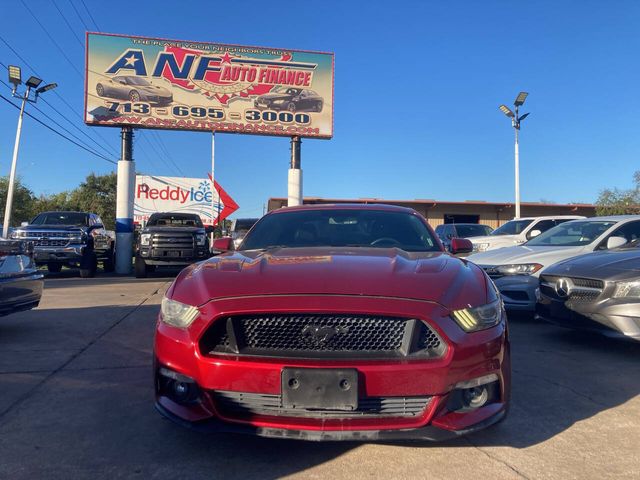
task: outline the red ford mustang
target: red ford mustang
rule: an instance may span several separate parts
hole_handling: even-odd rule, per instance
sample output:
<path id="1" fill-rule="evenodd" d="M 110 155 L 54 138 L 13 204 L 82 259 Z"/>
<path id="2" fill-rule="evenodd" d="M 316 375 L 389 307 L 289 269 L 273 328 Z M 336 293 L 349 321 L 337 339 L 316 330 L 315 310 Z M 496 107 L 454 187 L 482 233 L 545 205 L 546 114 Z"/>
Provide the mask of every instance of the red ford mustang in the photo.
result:
<path id="1" fill-rule="evenodd" d="M 506 414 L 510 393 L 510 361 L 507 324 L 501 299 L 489 277 L 477 266 L 447 254 L 424 218 L 411 209 L 381 205 L 325 205 L 287 208 L 266 214 L 250 231 L 239 248 L 182 270 L 162 300 L 155 341 L 155 373 L 156 407 L 163 415 L 190 427 L 212 431 L 239 431 L 265 436 L 313 440 L 444 439 L 478 430 L 500 421 Z M 455 240 L 451 252 L 471 249 L 467 240 Z M 219 239 L 214 246 L 225 251 L 232 248 L 231 239 Z"/>

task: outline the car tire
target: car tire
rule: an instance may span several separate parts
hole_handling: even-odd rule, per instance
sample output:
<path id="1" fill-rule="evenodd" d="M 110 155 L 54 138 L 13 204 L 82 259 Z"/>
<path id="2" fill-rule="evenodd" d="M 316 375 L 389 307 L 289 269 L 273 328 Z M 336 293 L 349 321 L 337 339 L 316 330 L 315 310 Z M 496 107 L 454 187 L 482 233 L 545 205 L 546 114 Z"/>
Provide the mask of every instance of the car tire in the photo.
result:
<path id="1" fill-rule="evenodd" d="M 129 100 L 134 103 L 139 102 L 140 100 L 140 95 L 137 91 L 133 90 L 129 93 Z"/>
<path id="2" fill-rule="evenodd" d="M 148 273 L 148 269 L 146 263 L 143 258 L 137 257 L 136 256 L 135 263 L 135 277 L 138 278 L 146 278 Z"/>
<path id="3" fill-rule="evenodd" d="M 62 268 L 62 264 L 58 263 L 54 263 L 52 262 L 47 264 L 47 268 L 49 273 L 58 273 L 60 272 Z"/>
<path id="4" fill-rule="evenodd" d="M 94 252 L 90 252 L 83 256 L 80 262 L 80 274 L 81 278 L 92 278 L 95 276 L 97 269 L 97 258 Z"/>
<path id="5" fill-rule="evenodd" d="M 293 113 L 294 112 L 296 112 L 296 106 L 294 102 L 289 102 L 287 105 L 287 110 Z"/>
<path id="6" fill-rule="evenodd" d="M 105 259 L 102 263 L 103 267 L 103 271 L 109 273 L 113 272 L 115 269 L 114 255 L 114 251 L 112 247 Z"/>
<path id="7" fill-rule="evenodd" d="M 104 95 L 104 89 L 103 85 L 99 83 L 96 87 L 96 92 L 99 97 L 103 97 Z"/>

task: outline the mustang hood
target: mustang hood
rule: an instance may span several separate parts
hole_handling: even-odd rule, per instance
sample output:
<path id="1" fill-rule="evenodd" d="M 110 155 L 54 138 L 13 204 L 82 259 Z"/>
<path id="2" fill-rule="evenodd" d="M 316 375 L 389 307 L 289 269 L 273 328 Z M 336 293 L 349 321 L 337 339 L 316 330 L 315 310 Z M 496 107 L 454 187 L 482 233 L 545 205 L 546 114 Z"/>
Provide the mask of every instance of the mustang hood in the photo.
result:
<path id="1" fill-rule="evenodd" d="M 636 248 L 630 249 L 621 249 L 606 251 L 602 251 L 584 255 L 566 260 L 558 263 L 547 270 L 544 274 L 555 275 L 563 275 L 575 277 L 581 277 L 605 280 L 634 280 L 638 278 L 640 270 L 640 249 Z"/>
<path id="2" fill-rule="evenodd" d="M 452 309 L 486 304 L 488 284 L 484 272 L 474 265 L 440 252 L 424 253 L 409 253 L 393 248 L 285 248 L 266 251 L 244 251 L 225 254 L 194 265 L 183 270 L 166 295 L 178 301 L 193 305 L 201 305 L 212 299 L 231 297 L 265 295 L 350 295 L 396 297 L 435 302 Z"/>

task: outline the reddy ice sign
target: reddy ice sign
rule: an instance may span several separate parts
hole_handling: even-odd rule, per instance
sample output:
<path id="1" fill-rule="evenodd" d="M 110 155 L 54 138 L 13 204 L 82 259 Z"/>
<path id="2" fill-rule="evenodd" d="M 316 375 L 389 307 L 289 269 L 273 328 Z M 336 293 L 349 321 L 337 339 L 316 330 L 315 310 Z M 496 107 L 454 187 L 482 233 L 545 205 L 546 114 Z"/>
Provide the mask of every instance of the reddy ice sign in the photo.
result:
<path id="1" fill-rule="evenodd" d="M 144 128 L 199 130 L 233 133 L 331 138 L 333 134 L 333 77 L 334 57 L 332 53 L 326 53 L 231 45 L 88 33 L 87 38 L 85 96 L 85 122 L 90 125 L 129 126 Z"/>
<path id="2" fill-rule="evenodd" d="M 205 179 L 174 177 L 160 177 L 145 175 L 137 175 L 134 196 L 134 223 L 145 223 L 152 213 L 163 212 L 193 213 L 199 215 L 204 225 L 215 225 L 220 220 L 226 218 L 239 207 L 224 190 L 215 182 L 216 192 L 212 192 L 210 179 Z"/>

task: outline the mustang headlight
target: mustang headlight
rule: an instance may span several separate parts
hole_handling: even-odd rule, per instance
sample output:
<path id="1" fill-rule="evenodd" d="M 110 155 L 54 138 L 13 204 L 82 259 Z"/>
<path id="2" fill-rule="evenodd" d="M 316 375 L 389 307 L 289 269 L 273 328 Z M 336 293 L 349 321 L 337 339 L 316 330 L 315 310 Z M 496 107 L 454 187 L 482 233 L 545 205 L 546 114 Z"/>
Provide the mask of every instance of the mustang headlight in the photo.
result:
<path id="1" fill-rule="evenodd" d="M 530 275 L 540 270 L 544 266 L 536 263 L 529 263 L 525 264 L 514 264 L 500 265 L 493 268 L 498 274 L 503 275 Z"/>
<path id="2" fill-rule="evenodd" d="M 611 298 L 640 297 L 640 281 L 633 281 L 631 282 L 616 282 L 615 290 Z"/>
<path id="3" fill-rule="evenodd" d="M 195 319 L 199 315 L 199 310 L 195 307 L 164 297 L 161 304 L 161 320 L 168 324 L 180 328 L 187 328 Z"/>
<path id="4" fill-rule="evenodd" d="M 202 233 L 203 234 L 197 234 L 195 235 L 196 243 L 199 246 L 204 246 L 206 241 L 206 234 Z"/>
<path id="5" fill-rule="evenodd" d="M 140 244 L 143 245 L 147 246 L 150 245 L 151 234 L 145 233 L 140 235 Z"/>
<path id="6" fill-rule="evenodd" d="M 460 310 L 456 310 L 452 312 L 452 317 L 461 328 L 467 332 L 473 332 L 486 329 L 494 326 L 502 321 L 504 315 L 503 300 L 499 299 L 487 304 L 477 307 L 467 308 Z"/>

